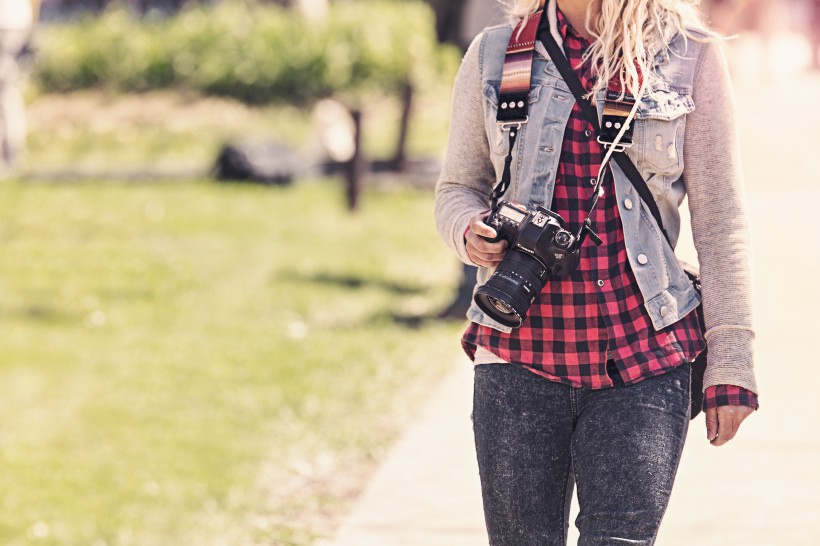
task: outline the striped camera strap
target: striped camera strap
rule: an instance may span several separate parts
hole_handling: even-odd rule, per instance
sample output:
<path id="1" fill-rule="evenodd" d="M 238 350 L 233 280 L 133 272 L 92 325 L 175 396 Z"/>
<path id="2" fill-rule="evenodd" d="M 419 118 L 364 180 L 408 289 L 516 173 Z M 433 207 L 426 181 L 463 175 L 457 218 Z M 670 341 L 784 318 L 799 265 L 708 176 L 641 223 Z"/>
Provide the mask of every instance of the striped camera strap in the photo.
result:
<path id="1" fill-rule="evenodd" d="M 528 121 L 529 93 L 535 44 L 539 26 L 544 11 L 540 10 L 520 22 L 513 30 L 506 52 L 502 73 L 502 79 L 498 102 L 496 121 L 501 129 L 509 132 L 509 146 L 501 179 L 492 192 L 492 210 L 496 208 L 497 203 L 509 187 L 511 180 L 511 166 L 513 149 L 519 128 Z"/>

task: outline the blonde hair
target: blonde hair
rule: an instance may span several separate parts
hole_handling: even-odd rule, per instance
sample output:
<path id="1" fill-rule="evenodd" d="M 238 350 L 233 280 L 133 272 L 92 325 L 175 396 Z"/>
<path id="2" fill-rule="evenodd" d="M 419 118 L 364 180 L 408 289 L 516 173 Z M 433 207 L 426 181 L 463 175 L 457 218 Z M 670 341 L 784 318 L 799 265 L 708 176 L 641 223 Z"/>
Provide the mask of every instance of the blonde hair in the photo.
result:
<path id="1" fill-rule="evenodd" d="M 638 95 L 641 74 L 646 88 L 650 94 L 659 78 L 653 69 L 654 60 L 649 52 L 657 52 L 668 46 L 665 37 L 672 30 L 679 32 L 687 39 L 699 41 L 715 39 L 718 35 L 708 30 L 700 18 L 697 7 L 700 0 L 591 0 L 585 23 L 587 32 L 595 38 L 585 54 L 583 62 L 592 64 L 597 76 L 591 95 L 607 87 L 609 81 L 615 77 L 619 78 L 623 89 Z M 514 22 L 526 17 L 545 6 L 546 0 L 514 0 L 507 11 Z M 599 9 L 593 21 L 592 5 L 597 2 Z M 701 31 L 693 35 L 692 30 Z"/>

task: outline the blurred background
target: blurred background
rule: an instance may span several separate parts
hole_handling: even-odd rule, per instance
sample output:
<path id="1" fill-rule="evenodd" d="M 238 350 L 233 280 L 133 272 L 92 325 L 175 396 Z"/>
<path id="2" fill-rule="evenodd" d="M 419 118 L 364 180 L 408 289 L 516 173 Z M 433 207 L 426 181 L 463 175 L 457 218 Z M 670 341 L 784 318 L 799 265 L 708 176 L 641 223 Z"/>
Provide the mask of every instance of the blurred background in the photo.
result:
<path id="1" fill-rule="evenodd" d="M 465 47 L 484 26 L 504 19 L 495 0 L 246 1 L 242 0 L 0 0 L 0 490 L 0 543 L 7 545 L 310 545 L 333 534 L 392 443 L 437 383 L 463 361 L 458 342 L 471 277 L 441 244 L 432 225 L 433 188 L 445 149 L 452 83 Z M 820 416 L 813 401 L 814 357 L 809 344 L 817 327 L 819 245 L 811 235 L 820 179 L 810 163 L 820 142 L 820 1 L 710 0 L 701 6 L 712 26 L 736 37 L 726 43 L 735 82 L 755 254 L 761 408 L 732 447 L 684 458 L 680 481 L 692 485 L 673 498 L 666 543 L 747 544 L 819 544 Z M 736 542 L 709 542 L 702 533 L 729 524 Z M 723 487 L 703 499 L 703 477 Z M 682 257 L 697 257 L 684 237 Z"/>

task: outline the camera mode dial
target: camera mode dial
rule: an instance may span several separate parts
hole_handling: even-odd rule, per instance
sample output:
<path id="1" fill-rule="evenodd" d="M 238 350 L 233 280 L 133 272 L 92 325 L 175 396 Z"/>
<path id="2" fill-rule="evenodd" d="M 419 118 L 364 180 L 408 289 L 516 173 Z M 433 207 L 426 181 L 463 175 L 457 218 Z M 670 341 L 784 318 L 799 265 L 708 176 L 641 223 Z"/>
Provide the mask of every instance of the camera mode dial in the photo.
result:
<path id="1" fill-rule="evenodd" d="M 554 239 L 556 246 L 563 249 L 567 249 L 571 244 L 573 240 L 572 236 L 568 231 L 564 230 L 559 230 L 555 235 Z"/>

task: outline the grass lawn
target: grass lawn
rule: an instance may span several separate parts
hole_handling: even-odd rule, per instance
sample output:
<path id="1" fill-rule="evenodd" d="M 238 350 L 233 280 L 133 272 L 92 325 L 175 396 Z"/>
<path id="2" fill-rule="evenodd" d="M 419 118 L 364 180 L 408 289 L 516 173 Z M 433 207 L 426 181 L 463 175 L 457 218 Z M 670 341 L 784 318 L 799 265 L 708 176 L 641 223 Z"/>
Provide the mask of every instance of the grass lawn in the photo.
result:
<path id="1" fill-rule="evenodd" d="M 96 90 L 62 95 L 32 95 L 27 108 L 29 127 L 25 171 L 36 176 L 46 173 L 77 172 L 120 174 L 124 171 L 158 170 L 204 173 L 212 166 L 222 145 L 228 141 L 245 138 L 280 141 L 294 147 L 303 163 L 312 164 L 325 159 L 319 136 L 320 125 L 311 109 L 302 110 L 280 105 L 250 107 L 231 99 L 199 96 L 175 91 L 159 91 L 140 94 L 113 94 Z M 415 157 L 440 157 L 445 149 L 449 119 L 451 78 L 443 78 L 447 83 L 418 91 L 414 97 L 414 108 L 408 135 L 407 152 Z M 394 97 L 374 94 L 367 102 L 363 120 L 363 146 L 366 157 L 380 159 L 391 158 L 395 150 L 402 106 Z"/>
<path id="2" fill-rule="evenodd" d="M 9 181 L 0 185 L 0 242 L 0 389 L 0 543 L 7 545 L 306 545 L 327 532 L 399 429 L 458 355 L 458 324 L 424 323 L 417 328 L 401 326 L 392 315 L 430 312 L 448 302 L 459 268 L 433 232 L 432 193 L 413 190 L 368 191 L 359 214 L 344 210 L 340 182 L 304 182 L 286 190 L 194 180 L 140 185 L 88 183 L 53 185 Z"/>

